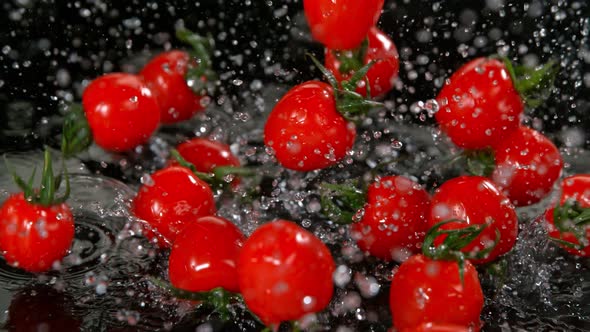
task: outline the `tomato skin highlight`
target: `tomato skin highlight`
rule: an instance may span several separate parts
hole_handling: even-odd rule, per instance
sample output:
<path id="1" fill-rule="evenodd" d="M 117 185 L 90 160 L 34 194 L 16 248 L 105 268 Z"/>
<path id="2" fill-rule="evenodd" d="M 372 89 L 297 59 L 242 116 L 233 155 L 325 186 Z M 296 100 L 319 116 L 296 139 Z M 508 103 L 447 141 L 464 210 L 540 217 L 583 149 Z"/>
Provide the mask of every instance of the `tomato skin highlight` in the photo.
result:
<path id="1" fill-rule="evenodd" d="M 133 202 L 132 210 L 135 216 L 148 222 L 151 226 L 166 241 L 158 241 L 159 246 L 163 248 L 170 247 L 179 232 L 190 223 L 194 222 L 200 217 L 215 214 L 216 210 L 215 202 L 212 191 L 208 185 L 186 168 L 178 166 L 170 166 L 152 174 L 150 182 L 141 186 Z M 152 240 L 156 235 L 148 229 L 146 236 Z"/>
<path id="2" fill-rule="evenodd" d="M 358 47 L 366 37 L 369 29 L 377 23 L 385 0 L 304 0 L 303 3 L 305 16 L 310 27 L 313 38 L 331 49 L 338 50 L 348 50 Z"/>
<path id="3" fill-rule="evenodd" d="M 369 31 L 368 38 L 369 44 L 366 56 L 363 60 L 363 64 L 366 65 L 372 61 L 376 61 L 368 71 L 366 76 L 369 82 L 371 95 L 375 97 L 379 97 L 384 95 L 393 89 L 394 81 L 397 77 L 399 72 L 399 55 L 396 46 L 389 37 L 376 27 L 372 27 Z M 325 57 L 325 65 L 334 75 L 339 82 L 349 79 L 351 74 L 344 74 L 340 72 L 340 62 L 333 52 L 334 51 L 326 48 Z M 358 82 L 358 86 L 356 92 L 366 97 L 367 93 L 366 83 L 364 79 Z"/>
<path id="4" fill-rule="evenodd" d="M 561 205 L 565 204 L 568 200 L 574 200 L 583 208 L 590 208 L 590 174 L 577 174 L 563 179 L 561 186 L 561 195 L 558 202 Z M 554 213 L 555 203 L 553 206 L 546 211 L 544 215 L 546 223 L 545 224 L 549 236 L 555 239 L 560 239 L 571 243 L 579 246 L 580 242 L 573 232 L 562 232 L 555 226 Z M 583 249 L 579 250 L 560 244 L 561 247 L 569 253 L 573 255 L 585 257 L 590 257 L 590 245 L 585 246 Z M 590 243 L 590 226 L 585 226 L 585 231 L 586 238 Z"/>
<path id="5" fill-rule="evenodd" d="M 559 177 L 563 166 L 563 161 L 558 149 L 547 137 L 532 129 L 525 127 L 521 127 L 501 142 L 494 148 L 496 167 L 491 177 L 498 186 L 515 206 L 524 206 L 536 203 L 549 194 L 554 184 Z"/>
<path id="6" fill-rule="evenodd" d="M 184 121 L 189 119 L 198 112 L 204 110 L 203 101 L 204 96 L 200 96 L 194 93 L 188 85 L 185 78 L 191 59 L 187 52 L 176 50 L 166 52 L 162 53 L 154 58 L 141 70 L 140 74 L 150 89 L 157 100 L 160 108 L 160 121 L 165 124 L 170 124 Z"/>
<path id="7" fill-rule="evenodd" d="M 519 127 L 524 109 L 524 103 L 514 86 L 513 82 L 504 64 L 496 59 L 478 58 L 469 62 L 457 70 L 443 87 L 436 99 L 440 109 L 435 113 L 435 117 L 441 129 L 452 141 L 456 145 L 465 149 L 481 149 L 493 146 Z"/>
<path id="8" fill-rule="evenodd" d="M 318 81 L 310 81 L 299 85 L 291 89 L 276 105 L 267 119 L 264 130 L 264 141 L 266 146 L 272 148 L 279 163 L 286 168 L 299 171 L 308 171 L 326 168 L 335 164 L 344 157 L 353 146 L 356 135 L 354 124 L 348 122 L 337 110 L 332 86 Z"/>
<path id="9" fill-rule="evenodd" d="M 413 181 L 402 176 L 389 176 L 379 179 L 370 185 L 367 194 L 367 203 L 364 208 L 364 215 L 360 221 L 352 224 L 352 235 L 361 249 L 378 258 L 389 261 L 393 260 L 401 261 L 411 253 L 418 253 L 427 228 L 427 218 L 430 208 L 430 196 L 422 187 Z"/>
<path id="10" fill-rule="evenodd" d="M 146 143 L 157 128 L 160 120 L 160 110 L 157 100 L 145 83 L 139 76 L 123 73 L 112 73 L 100 77 L 91 82 L 85 90 L 82 97 L 82 102 L 87 120 L 92 132 L 95 143 L 106 150 L 120 152 L 130 150 L 139 145 Z"/>
<path id="11" fill-rule="evenodd" d="M 428 322 L 434 324 L 452 324 L 462 326 L 471 326 L 478 329 L 480 325 L 480 314 L 483 308 L 484 300 L 482 291 L 477 272 L 472 264 L 465 262 L 464 271 L 464 284 L 461 283 L 458 263 L 451 261 L 438 261 L 429 259 L 422 255 L 415 255 L 410 258 L 400 265 L 392 280 L 390 291 L 390 308 L 392 313 L 394 327 L 399 330 L 406 331 L 425 331 L 417 328 L 422 324 Z"/>
<path id="12" fill-rule="evenodd" d="M 0 209 L 0 251 L 4 252 L 4 257 L 8 264 L 30 272 L 37 273 L 49 271 L 52 267 L 54 262 L 59 261 L 68 253 L 73 240 L 75 231 L 73 214 L 67 204 L 61 203 L 47 207 L 31 203 L 26 200 L 23 193 L 12 194 L 5 202 Z"/>
<path id="13" fill-rule="evenodd" d="M 238 292 L 237 262 L 239 254 L 245 240 L 244 236 L 238 228 L 228 220 L 214 216 L 207 216 L 190 223 L 179 233 L 174 242 L 169 259 L 169 279 L 174 287 L 193 292 L 204 292 L 220 287 L 232 292 Z"/>
<path id="14" fill-rule="evenodd" d="M 333 285 L 332 276 L 335 269 L 335 265 L 329 249 L 315 236 L 292 222 L 284 220 L 278 220 L 260 226 L 247 240 L 240 254 L 238 265 L 238 275 L 240 288 L 246 304 L 267 326 L 277 325 L 281 322 L 299 319 L 306 314 L 317 312 L 325 308 L 330 302 L 333 292 Z"/>
<path id="15" fill-rule="evenodd" d="M 441 229 L 459 229 L 476 224 L 488 224 L 481 234 L 468 245 L 461 250 L 464 252 L 480 251 L 490 246 L 496 238 L 496 230 L 500 231 L 500 239 L 497 245 L 486 258 L 470 260 L 475 264 L 482 264 L 492 261 L 511 250 L 515 243 L 518 232 L 518 221 L 516 213 L 508 198 L 502 194 L 498 188 L 488 178 L 477 176 L 462 176 L 447 181 L 436 190 L 432 198 L 431 207 L 428 223 L 430 228 L 438 223 L 452 219 L 457 219 L 465 221 L 464 223 L 456 222 L 451 222 L 442 226 Z M 435 245 L 439 245 L 445 237 L 441 235 L 435 241 Z"/>

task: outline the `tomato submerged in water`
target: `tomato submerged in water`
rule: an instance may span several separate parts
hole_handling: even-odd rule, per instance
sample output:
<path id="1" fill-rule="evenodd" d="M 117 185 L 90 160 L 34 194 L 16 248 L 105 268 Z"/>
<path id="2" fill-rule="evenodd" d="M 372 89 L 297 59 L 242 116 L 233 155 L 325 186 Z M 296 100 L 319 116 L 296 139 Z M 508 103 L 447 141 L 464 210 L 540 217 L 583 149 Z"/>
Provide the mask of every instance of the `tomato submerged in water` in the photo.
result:
<path id="1" fill-rule="evenodd" d="M 4 252 L 4 257 L 9 264 L 27 271 L 36 273 L 48 271 L 67 254 L 73 240 L 75 231 L 73 214 L 67 204 L 62 203 L 45 206 L 28 201 L 22 192 L 12 195 L 5 201 L 0 209 L 0 251 Z"/>
<path id="2" fill-rule="evenodd" d="M 157 128 L 160 120 L 160 109 L 156 99 L 141 77 L 135 75 L 123 73 L 112 73 L 100 77 L 91 82 L 85 90 L 82 97 L 82 102 L 87 120 L 96 144 L 106 150 L 115 151 L 125 151 L 130 150 L 139 145 L 146 143 Z"/>
<path id="3" fill-rule="evenodd" d="M 317 81 L 310 81 L 299 85 L 291 89 L 276 105 L 267 119 L 264 130 L 264 141 L 266 146 L 272 148 L 279 163 L 286 168 L 299 171 L 309 171 L 325 168 L 335 164 L 345 156 L 348 150 L 352 148 L 356 135 L 356 130 L 354 124 L 347 121 L 337 110 L 333 89 L 330 85 Z"/>
<path id="4" fill-rule="evenodd" d="M 190 55 L 186 52 L 177 50 L 173 50 L 160 54 L 153 59 L 141 70 L 140 74 L 158 102 L 160 109 L 161 122 L 167 124 L 176 123 L 190 119 L 193 115 L 200 111 L 204 110 L 209 97 L 197 94 L 187 85 L 186 76 L 191 60 Z"/>

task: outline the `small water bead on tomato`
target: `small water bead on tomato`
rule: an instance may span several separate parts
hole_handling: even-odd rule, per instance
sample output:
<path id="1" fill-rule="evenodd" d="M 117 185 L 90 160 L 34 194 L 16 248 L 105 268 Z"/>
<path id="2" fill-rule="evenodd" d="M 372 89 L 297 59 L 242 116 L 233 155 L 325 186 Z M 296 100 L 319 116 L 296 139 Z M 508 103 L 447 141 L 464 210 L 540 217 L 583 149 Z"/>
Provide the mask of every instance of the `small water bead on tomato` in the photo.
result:
<path id="1" fill-rule="evenodd" d="M 590 174 L 577 174 L 564 179 L 561 184 L 561 194 L 558 201 L 545 212 L 545 225 L 550 237 L 559 241 L 561 247 L 571 254 L 584 257 L 590 257 L 590 211 L 590 179 Z M 568 215 L 565 217 L 561 217 L 561 213 L 557 213 L 556 219 L 556 209 L 566 209 L 562 212 Z M 579 226 L 573 223 L 576 218 L 581 218 Z M 586 217 L 582 214 L 586 212 Z"/>
<path id="2" fill-rule="evenodd" d="M 358 47 L 366 37 L 370 28 L 376 24 L 379 18 L 385 0 L 304 0 L 303 3 L 305 15 L 313 37 L 328 48 L 336 50 L 349 50 Z"/>
<path id="3" fill-rule="evenodd" d="M 360 221 L 352 224 L 352 236 L 357 242 L 361 249 L 380 259 L 389 260 L 403 261 L 412 254 L 419 252 L 427 227 L 427 218 L 430 208 L 430 196 L 422 187 L 415 182 L 403 176 L 388 176 L 379 179 L 370 185 L 366 196 L 367 202 L 364 208 L 364 213 Z"/>
<path id="4" fill-rule="evenodd" d="M 192 60 L 187 52 L 176 50 L 166 52 L 162 53 L 154 58 L 141 70 L 140 74 L 150 89 L 157 100 L 160 108 L 161 122 L 167 124 L 176 123 L 190 119 L 193 115 L 200 111 L 204 110 L 209 97 L 196 94 L 188 85 L 185 77 Z"/>
<path id="5" fill-rule="evenodd" d="M 446 181 L 437 189 L 432 197 L 431 208 L 427 226 L 432 227 L 443 221 L 452 221 L 442 226 L 441 229 L 461 229 L 473 225 L 488 225 L 469 245 L 460 250 L 466 253 L 476 253 L 489 248 L 493 246 L 497 237 L 496 231 L 500 234 L 499 241 L 486 257 L 479 259 L 471 259 L 472 263 L 479 264 L 490 262 L 505 254 L 513 248 L 518 232 L 518 219 L 513 206 L 508 198 L 498 189 L 494 183 L 487 178 L 479 176 L 462 176 Z M 440 245 L 446 236 L 442 235 L 437 237 L 435 243 Z"/>
<path id="6" fill-rule="evenodd" d="M 330 302 L 333 292 L 333 276 L 335 265 L 330 252 L 320 239 L 292 222 L 283 220 L 278 220 L 260 226 L 247 240 L 242 249 L 238 263 L 238 275 L 240 289 L 247 307 L 255 314 L 268 326 L 277 326 L 284 321 L 297 320 L 308 314 L 323 310 Z"/>
<path id="7" fill-rule="evenodd" d="M 494 148 L 495 162 L 496 166 L 491 178 L 511 201 L 515 206 L 524 206 L 536 203 L 548 195 L 559 177 L 563 167 L 563 161 L 558 149 L 547 137 L 532 129 L 525 127 L 521 127 L 508 136 Z"/>
<path id="8" fill-rule="evenodd" d="M 244 236 L 238 228 L 228 220 L 214 216 L 207 216 L 190 223 L 179 233 L 173 244 L 169 260 L 169 279 L 174 287 L 193 292 L 205 292 L 220 287 L 232 292 L 238 292 L 237 262 L 239 254 L 245 240 Z"/>
<path id="9" fill-rule="evenodd" d="M 456 145 L 465 149 L 481 149 L 490 147 L 500 142 L 509 134 L 519 128 L 524 108 L 524 102 L 515 87 L 511 77 L 504 63 L 496 59 L 482 58 L 477 58 L 462 66 L 448 79 L 436 99 L 440 109 L 435 114 L 435 118 L 441 129 L 451 140 Z"/>
<path id="10" fill-rule="evenodd" d="M 369 31 L 368 36 L 368 45 L 365 54 L 357 54 L 359 51 L 349 52 L 340 52 L 329 49 L 326 49 L 325 56 L 325 65 L 334 75 L 339 82 L 349 79 L 353 72 L 358 70 L 363 66 L 368 64 L 372 61 L 376 61 L 368 71 L 366 77 L 368 80 L 371 95 L 377 97 L 382 96 L 389 92 L 393 87 L 399 71 L 399 56 L 395 45 L 389 37 L 376 27 L 372 27 Z M 356 92 L 367 97 L 366 79 L 358 81 Z M 362 59 L 356 59 L 355 56 L 362 56 Z M 342 61 L 348 62 L 344 65 Z"/>
<path id="11" fill-rule="evenodd" d="M 159 125 L 160 117 L 160 108 L 158 102 L 152 92 L 140 76 L 123 73 L 114 73 L 104 75 L 92 81 L 84 91 L 82 98 L 83 108 L 95 142 L 99 146 L 106 150 L 113 151 L 127 151 L 147 142 Z"/>
<path id="12" fill-rule="evenodd" d="M 187 168 L 178 166 L 171 166 L 156 172 L 150 176 L 150 180 L 141 186 L 133 202 L 132 210 L 135 216 L 147 222 L 150 227 L 146 229 L 146 236 L 151 239 L 156 238 L 159 246 L 163 248 L 170 247 L 177 235 L 186 225 L 195 221 L 200 217 L 215 214 L 216 210 L 215 202 L 211 188 Z"/>

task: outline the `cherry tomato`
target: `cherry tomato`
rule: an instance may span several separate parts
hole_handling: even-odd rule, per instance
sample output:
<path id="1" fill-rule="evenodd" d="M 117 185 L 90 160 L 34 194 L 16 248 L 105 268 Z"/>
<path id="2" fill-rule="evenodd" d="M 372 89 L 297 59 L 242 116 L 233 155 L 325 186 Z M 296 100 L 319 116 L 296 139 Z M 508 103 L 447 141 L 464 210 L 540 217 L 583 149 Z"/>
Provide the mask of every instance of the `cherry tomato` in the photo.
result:
<path id="1" fill-rule="evenodd" d="M 285 168 L 301 171 L 308 171 L 325 168 L 335 164 L 345 156 L 347 151 L 352 148 L 356 134 L 354 124 L 348 122 L 337 110 L 332 87 L 325 83 L 317 81 L 310 81 L 294 87 L 278 102 L 269 116 L 265 125 L 264 136 L 265 145 L 273 149 L 277 159 Z"/>
<path id="2" fill-rule="evenodd" d="M 0 209 L 0 251 L 4 252 L 4 257 L 8 264 L 35 273 L 49 271 L 55 262 L 59 261 L 68 253 L 74 237 L 74 221 L 72 213 L 67 204 L 63 203 L 47 206 L 33 204 L 26 200 L 23 193 L 12 194 L 5 202 Z"/>
<path id="3" fill-rule="evenodd" d="M 480 328 L 476 327 L 470 327 L 453 324 L 437 323 L 433 323 L 423 323 L 416 327 L 408 328 L 400 330 L 399 332 L 478 332 Z"/>
<path id="4" fill-rule="evenodd" d="M 478 176 L 463 176 L 447 181 L 438 188 L 432 198 L 429 220 L 429 228 L 440 222 L 455 219 L 464 221 L 464 223 L 458 222 L 452 222 L 442 226 L 441 229 L 458 229 L 477 224 L 485 224 L 489 225 L 471 243 L 461 250 L 464 252 L 477 252 L 490 247 L 496 239 L 496 229 L 500 234 L 499 244 L 484 258 L 471 260 L 474 264 L 482 264 L 492 261 L 511 250 L 515 243 L 518 231 L 518 221 L 516 213 L 508 198 L 502 194 L 496 186 L 487 178 Z M 440 244 L 445 236 L 439 236 L 435 242 Z"/>
<path id="5" fill-rule="evenodd" d="M 368 49 L 366 55 L 362 60 L 364 66 L 372 61 L 377 61 L 368 71 L 366 76 L 369 82 L 371 95 L 376 97 L 384 95 L 392 89 L 399 72 L 399 56 L 396 47 L 391 39 L 381 31 L 375 27 L 369 29 L 368 40 Z M 340 70 L 340 60 L 335 55 L 333 50 L 326 49 L 325 58 L 325 65 L 334 75 L 339 82 L 350 78 L 351 73 L 342 73 Z M 363 96 L 367 95 L 366 81 L 363 79 L 358 82 L 358 87 L 355 91 Z"/>
<path id="6" fill-rule="evenodd" d="M 209 186 L 186 168 L 177 166 L 171 166 L 152 174 L 149 180 L 141 186 L 133 202 L 133 212 L 137 217 L 146 221 L 160 236 L 158 243 L 161 247 L 169 247 L 179 233 L 185 226 L 203 216 L 215 214 L 216 210 L 213 194 Z M 148 229 L 146 236 L 151 239 L 156 235 Z"/>
<path id="7" fill-rule="evenodd" d="M 458 263 L 453 261 L 442 261 L 432 260 L 422 255 L 415 255 L 410 258 L 400 265 L 393 278 L 390 290 L 390 307 L 393 318 L 393 324 L 396 329 L 404 331 L 431 331 L 427 329 L 420 330 L 419 326 L 425 323 L 445 325 L 450 324 L 461 326 L 469 326 L 475 329 L 479 329 L 480 323 L 480 315 L 484 302 L 483 294 L 476 269 L 466 260 L 463 271 L 464 277 L 463 283 L 461 282 Z"/>
<path id="8" fill-rule="evenodd" d="M 207 97 L 202 96 L 195 94 L 187 84 L 185 77 L 191 60 L 189 54 L 185 52 L 177 50 L 172 50 L 161 54 L 152 59 L 142 70 L 140 74 L 152 92 L 159 104 L 161 115 L 160 122 L 167 124 L 181 122 L 189 119 L 197 112 L 204 110 Z"/>
<path id="9" fill-rule="evenodd" d="M 415 182 L 402 176 L 388 176 L 378 180 L 369 187 L 367 194 L 367 201 L 362 219 L 352 225 L 352 234 L 361 249 L 380 259 L 402 261 L 412 253 L 417 253 L 420 249 L 419 245 L 423 242 L 424 236 L 427 229 L 427 218 L 430 208 L 430 198 L 427 192 Z"/>
<path id="10" fill-rule="evenodd" d="M 245 238 L 238 228 L 230 222 L 222 218 L 213 216 L 202 217 L 186 226 L 178 235 L 174 241 L 169 260 L 169 275 L 170 281 L 175 287 L 189 291 L 196 292 L 209 291 L 215 288 L 221 287 L 229 291 L 235 292 L 239 291 L 236 267 L 239 253 L 243 245 Z"/>
<path id="11" fill-rule="evenodd" d="M 346 50 L 358 47 L 367 36 L 369 29 L 377 23 L 385 0 L 303 0 L 304 12 L 311 30 L 313 37 L 328 48 L 336 50 Z"/>
<path id="12" fill-rule="evenodd" d="M 512 80 L 504 64 L 497 59 L 478 58 L 467 63 L 456 71 L 441 90 L 437 98 L 439 109 L 435 117 L 442 131 L 447 134 L 454 144 L 465 149 L 480 149 L 493 146 L 519 127 L 524 107 L 523 101 L 515 88 Z"/>
<path id="13" fill-rule="evenodd" d="M 590 209 L 590 174 L 578 174 L 566 178 L 562 181 L 561 188 L 561 195 L 558 201 L 559 205 L 563 205 L 569 201 L 578 203 L 580 208 L 586 209 Z M 554 214 L 555 204 L 554 206 L 548 209 L 545 214 L 546 225 L 550 237 L 568 242 L 574 245 L 578 245 L 581 243 L 572 231 L 561 231 L 555 224 Z M 573 255 L 586 257 L 590 257 L 590 227 L 587 223 L 580 231 L 585 232 L 586 242 L 584 248 L 580 250 L 564 245 L 560 246 Z"/>
<path id="14" fill-rule="evenodd" d="M 325 308 L 330 302 L 333 292 L 333 286 L 332 275 L 335 269 L 335 264 L 328 248 L 317 238 L 312 234 L 291 222 L 283 220 L 278 220 L 259 227 L 247 240 L 240 254 L 238 265 L 238 275 L 240 288 L 247 306 L 253 312 L 267 325 L 277 325 L 283 321 L 296 320 L 309 313 L 317 312 Z"/>
<path id="15" fill-rule="evenodd" d="M 496 167 L 492 175 L 492 179 L 515 206 L 524 206 L 536 203 L 546 196 L 551 190 L 555 181 L 559 178 L 563 166 L 563 162 L 558 149 L 547 137 L 532 129 L 525 127 L 521 127 L 508 136 L 494 148 Z"/>
<path id="16" fill-rule="evenodd" d="M 139 76 L 123 73 L 114 73 L 102 76 L 91 82 L 83 93 L 82 101 L 88 123 L 92 132 L 95 143 L 106 150 L 117 151 L 125 151 L 147 142 L 150 137 L 157 128 L 160 120 L 160 110 L 156 99 L 150 90 Z"/>
<path id="17" fill-rule="evenodd" d="M 238 167 L 240 166 L 240 162 L 238 158 L 232 154 L 229 146 L 220 142 L 202 138 L 194 138 L 177 146 L 177 150 L 184 159 L 194 165 L 197 171 L 208 173 L 213 171 L 216 167 L 223 166 L 233 166 Z"/>

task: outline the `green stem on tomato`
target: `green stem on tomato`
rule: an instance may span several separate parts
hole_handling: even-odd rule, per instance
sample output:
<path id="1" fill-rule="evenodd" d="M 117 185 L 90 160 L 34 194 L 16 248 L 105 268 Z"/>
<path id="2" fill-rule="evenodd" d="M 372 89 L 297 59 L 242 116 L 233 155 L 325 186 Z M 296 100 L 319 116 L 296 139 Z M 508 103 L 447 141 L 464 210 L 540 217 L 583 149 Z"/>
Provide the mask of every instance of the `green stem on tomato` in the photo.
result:
<path id="1" fill-rule="evenodd" d="M 358 189 L 356 184 L 352 183 L 342 184 L 332 184 L 324 182 L 319 187 L 321 195 L 320 199 L 323 213 L 333 221 L 339 224 L 349 224 L 354 222 L 354 217 L 363 207 L 365 203 L 365 199 L 366 193 L 362 190 Z"/>
<path id="2" fill-rule="evenodd" d="M 214 88 L 213 82 L 217 81 L 217 75 L 212 68 L 212 63 L 211 54 L 214 48 L 214 41 L 211 36 L 203 37 L 185 28 L 180 28 L 176 30 L 176 38 L 192 47 L 189 53 L 193 59 L 198 60 L 196 65 L 190 64 L 185 77 L 189 85 L 195 94 L 202 95 L 207 88 Z"/>
<path id="3" fill-rule="evenodd" d="M 560 243 L 574 249 L 581 250 L 585 248 L 588 244 L 584 245 L 587 240 L 586 235 L 586 229 L 590 222 L 590 208 L 584 208 L 580 206 L 579 202 L 572 200 L 568 200 L 564 204 L 556 206 L 553 211 L 554 224 L 561 233 L 571 232 L 578 240 L 579 244 L 575 244 L 570 242 L 559 239 Z M 568 244 L 561 243 L 566 241 Z"/>
<path id="4" fill-rule="evenodd" d="M 514 86 L 527 106 L 533 108 L 540 106 L 549 96 L 553 90 L 554 82 L 560 68 L 559 64 L 556 60 L 551 60 L 544 64 L 533 68 L 522 65 L 515 66 L 507 57 L 501 57 L 512 79 Z"/>
<path id="5" fill-rule="evenodd" d="M 78 104 L 71 104 L 66 106 L 63 122 L 62 129 L 61 151 L 64 158 L 70 158 L 86 150 L 92 143 L 93 137 L 87 120 L 86 119 L 82 105 Z"/>

